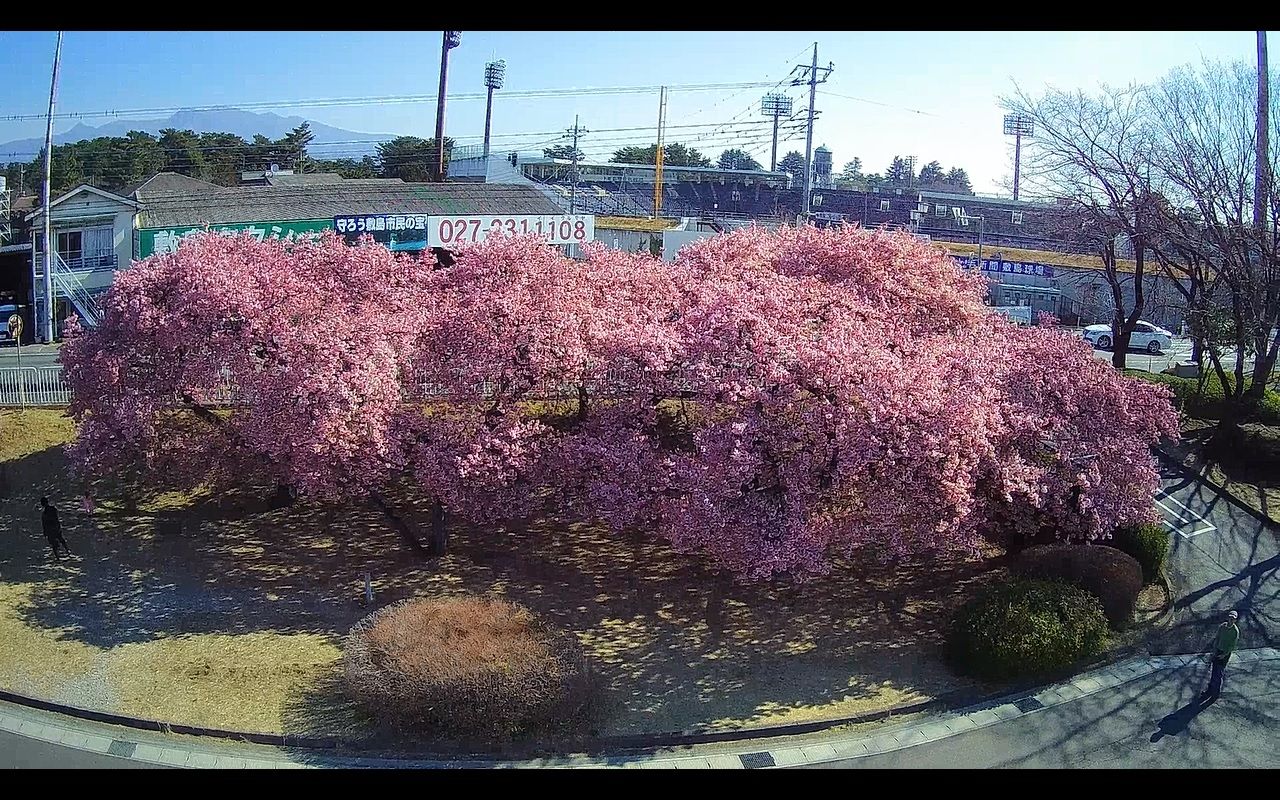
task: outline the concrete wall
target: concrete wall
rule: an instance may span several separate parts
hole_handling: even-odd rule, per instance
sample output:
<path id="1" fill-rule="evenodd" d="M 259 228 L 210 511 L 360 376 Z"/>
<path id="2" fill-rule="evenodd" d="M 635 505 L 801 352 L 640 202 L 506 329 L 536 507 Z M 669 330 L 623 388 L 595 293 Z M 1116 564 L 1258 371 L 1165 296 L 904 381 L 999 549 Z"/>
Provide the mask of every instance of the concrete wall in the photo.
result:
<path id="1" fill-rule="evenodd" d="M 717 235 L 714 231 L 680 230 L 663 231 L 663 250 L 662 257 L 664 261 L 673 261 L 679 249 L 691 242 L 700 239 L 707 238 Z"/>

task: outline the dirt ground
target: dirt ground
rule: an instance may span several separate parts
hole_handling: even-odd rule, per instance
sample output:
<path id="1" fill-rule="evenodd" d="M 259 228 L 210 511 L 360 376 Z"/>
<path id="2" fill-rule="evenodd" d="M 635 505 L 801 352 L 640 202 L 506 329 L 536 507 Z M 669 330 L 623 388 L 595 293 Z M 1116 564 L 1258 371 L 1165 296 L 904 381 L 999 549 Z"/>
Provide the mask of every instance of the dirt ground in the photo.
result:
<path id="1" fill-rule="evenodd" d="M 378 513 L 359 506 L 335 508 L 304 502 L 277 510 L 259 496 L 166 496 L 131 505 L 126 496 L 104 492 L 91 515 L 80 508 L 61 447 L 73 430 L 61 411 L 0 412 L 0 458 L 9 486 L 0 521 L 0 687 L 74 704 L 173 722 L 246 730 L 362 738 L 368 727 L 343 699 L 340 684 L 340 639 L 369 609 L 362 604 L 365 572 L 370 574 L 377 606 L 412 595 L 495 594 L 523 603 L 581 640 L 605 680 L 605 699 L 589 734 L 611 735 L 675 731 L 712 731 L 849 716 L 972 686 L 943 667 L 939 652 L 941 625 L 976 585 L 994 577 L 994 560 L 933 561 L 887 567 L 843 563 L 828 577 L 799 586 L 734 586 L 719 591 L 711 571 L 657 541 L 586 526 L 560 527 L 547 523 L 483 530 L 454 527 L 449 556 L 427 563 L 407 551 Z M 39 530 L 38 496 L 46 492 L 59 507 L 73 558 L 54 562 Z"/>

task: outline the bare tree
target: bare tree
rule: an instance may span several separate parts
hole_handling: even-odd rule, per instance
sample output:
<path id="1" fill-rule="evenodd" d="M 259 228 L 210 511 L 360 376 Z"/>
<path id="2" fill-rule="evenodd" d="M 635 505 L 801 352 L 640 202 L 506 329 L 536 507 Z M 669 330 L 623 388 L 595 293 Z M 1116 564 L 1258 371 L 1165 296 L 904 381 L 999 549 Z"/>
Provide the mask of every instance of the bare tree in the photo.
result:
<path id="1" fill-rule="evenodd" d="M 1159 226 L 1158 200 L 1150 189 L 1152 130 L 1146 111 L 1145 89 L 1137 85 L 1119 89 L 1104 87 L 1097 95 L 1049 89 L 1039 97 L 1032 97 L 1018 87 L 1013 96 L 1002 98 L 1004 109 L 1029 116 L 1035 123 L 1036 138 L 1030 141 L 1023 158 L 1023 182 L 1029 193 L 1055 201 L 1072 228 L 1074 244 L 1097 254 L 1103 261 L 1103 275 L 1111 291 L 1113 364 L 1123 369 L 1131 336 L 1143 312 L 1149 241 Z M 1132 246 L 1134 267 L 1132 274 L 1120 267 L 1124 250 Z M 1127 301 L 1125 289 L 1131 285 L 1132 304 Z"/>
<path id="2" fill-rule="evenodd" d="M 1207 344 L 1206 350 L 1232 410 L 1228 422 L 1237 422 L 1247 401 L 1259 399 L 1275 365 L 1275 327 L 1280 309 L 1280 275 L 1276 268 L 1276 233 L 1275 204 L 1266 199 L 1275 191 L 1268 180 L 1259 188 L 1256 176 L 1272 174 L 1274 163 L 1258 167 L 1257 74 L 1245 65 L 1206 64 L 1197 69 L 1180 67 L 1151 89 L 1152 118 L 1159 129 L 1153 162 L 1171 202 L 1164 209 L 1165 235 L 1154 249 L 1163 268 L 1186 279 L 1193 294 L 1191 321 Z M 1245 362 L 1250 353 L 1256 357 L 1249 383 L 1245 378 Z M 1224 355 L 1235 362 L 1224 367 Z"/>

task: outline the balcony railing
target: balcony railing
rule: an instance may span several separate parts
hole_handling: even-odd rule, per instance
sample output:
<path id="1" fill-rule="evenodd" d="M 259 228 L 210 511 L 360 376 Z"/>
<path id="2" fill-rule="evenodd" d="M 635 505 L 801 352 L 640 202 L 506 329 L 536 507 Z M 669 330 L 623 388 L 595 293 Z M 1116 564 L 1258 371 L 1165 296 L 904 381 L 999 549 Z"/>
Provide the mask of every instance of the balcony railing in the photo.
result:
<path id="1" fill-rule="evenodd" d="M 68 270 L 75 272 L 114 271 L 118 266 L 118 258 L 115 253 L 104 255 L 92 255 L 73 258 L 62 257 L 62 261 Z M 35 254 L 36 268 L 35 272 L 37 277 L 41 277 L 43 273 L 43 253 L 37 250 Z"/>
<path id="2" fill-rule="evenodd" d="M 118 265 L 118 259 L 115 253 L 104 255 L 89 255 L 76 258 L 64 258 L 67 268 L 72 271 L 82 271 L 115 270 Z"/>

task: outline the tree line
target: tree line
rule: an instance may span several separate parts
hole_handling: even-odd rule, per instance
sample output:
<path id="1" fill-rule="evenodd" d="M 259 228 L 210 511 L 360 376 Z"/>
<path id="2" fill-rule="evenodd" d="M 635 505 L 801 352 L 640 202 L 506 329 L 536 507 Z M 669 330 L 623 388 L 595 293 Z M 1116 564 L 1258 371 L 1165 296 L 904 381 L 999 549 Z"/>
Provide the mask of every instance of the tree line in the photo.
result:
<path id="1" fill-rule="evenodd" d="M 134 187 L 159 172 L 173 172 L 226 187 L 239 185 L 241 172 L 268 170 L 273 164 L 284 170 L 312 173 L 331 172 L 346 178 L 400 178 L 407 181 L 430 181 L 434 173 L 437 149 L 435 140 L 403 135 L 377 145 L 375 154 L 354 158 L 321 159 L 307 154 L 314 135 L 305 121 L 277 140 L 258 133 L 248 140 L 234 133 L 163 129 L 156 135 L 142 131 L 130 131 L 124 136 L 105 136 L 52 147 L 50 192 L 55 197 L 84 183 L 115 193 Z M 4 174 L 18 196 L 37 192 L 43 172 L 42 154 L 28 161 L 13 161 L 3 165 Z M 445 137 L 446 167 L 454 144 L 452 139 Z"/>

